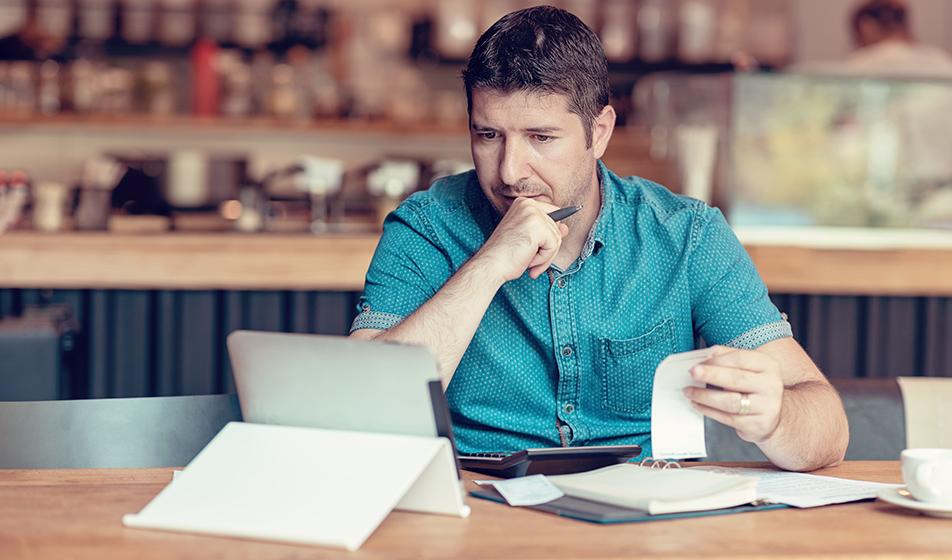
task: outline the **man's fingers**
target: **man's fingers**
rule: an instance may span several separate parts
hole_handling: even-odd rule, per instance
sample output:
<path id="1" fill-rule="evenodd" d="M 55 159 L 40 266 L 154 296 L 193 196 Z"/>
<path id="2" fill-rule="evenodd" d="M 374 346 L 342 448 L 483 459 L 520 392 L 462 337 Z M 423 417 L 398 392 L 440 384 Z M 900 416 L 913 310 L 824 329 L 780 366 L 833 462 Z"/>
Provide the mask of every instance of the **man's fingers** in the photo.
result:
<path id="1" fill-rule="evenodd" d="M 725 391 L 714 389 L 710 389 L 695 387 L 688 387 L 684 389 L 684 394 L 693 402 L 699 404 L 730 414 L 739 414 L 741 409 L 741 403 L 742 395 L 734 391 Z M 753 402 L 751 402 L 747 414 L 754 414 L 757 412 Z M 755 400 L 752 395 L 747 395 L 751 401 Z"/>
<path id="2" fill-rule="evenodd" d="M 757 392 L 761 384 L 757 373 L 734 368 L 709 365 L 705 363 L 692 368 L 691 375 L 695 379 L 728 391 L 734 391 L 740 393 L 750 393 Z"/>
<path id="3" fill-rule="evenodd" d="M 714 408 L 693 402 L 691 402 L 692 407 L 705 416 L 709 417 L 718 422 L 725 425 L 736 429 L 736 417 L 732 415 Z"/>

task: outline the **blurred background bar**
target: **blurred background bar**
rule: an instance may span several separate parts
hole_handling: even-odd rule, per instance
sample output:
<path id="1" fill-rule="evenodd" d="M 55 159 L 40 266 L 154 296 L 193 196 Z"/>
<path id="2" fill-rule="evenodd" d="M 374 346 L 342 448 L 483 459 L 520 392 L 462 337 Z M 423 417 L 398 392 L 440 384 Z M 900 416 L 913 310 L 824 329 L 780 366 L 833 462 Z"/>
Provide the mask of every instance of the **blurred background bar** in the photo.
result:
<path id="1" fill-rule="evenodd" d="M 534 3 L 513 0 L 0 0 L 0 400 L 199 394 L 232 390 L 223 338 L 234 328 L 346 334 L 383 217 L 406 197 L 440 177 L 472 169 L 461 69 L 478 36 L 501 15 Z M 619 124 L 604 159 L 615 172 L 642 176 L 723 209 L 806 349 L 830 377 L 952 376 L 952 57 L 952 2 L 910 0 L 903 25 L 855 0 L 552 0 L 585 20 L 603 40 Z"/>

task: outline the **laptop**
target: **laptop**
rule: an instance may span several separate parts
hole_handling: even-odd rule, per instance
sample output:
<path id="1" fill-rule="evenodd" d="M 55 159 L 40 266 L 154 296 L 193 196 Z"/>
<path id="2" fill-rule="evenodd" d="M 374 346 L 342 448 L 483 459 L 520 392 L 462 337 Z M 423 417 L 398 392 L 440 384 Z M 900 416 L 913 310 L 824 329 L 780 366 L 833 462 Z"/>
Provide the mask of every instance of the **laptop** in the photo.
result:
<path id="1" fill-rule="evenodd" d="M 424 347 L 353 339 L 348 337 L 249 331 L 234 331 L 226 339 L 243 419 L 247 422 L 331 429 L 447 438 L 454 444 L 449 414 L 438 373 L 435 357 Z"/>
<path id="2" fill-rule="evenodd" d="M 248 331 L 235 331 L 228 336 L 227 343 L 243 419 L 247 422 L 431 437 L 446 437 L 455 451 L 458 467 L 506 478 L 534 474 L 562 474 L 602 467 L 631 459 L 641 453 L 638 445 L 532 449 L 463 455 L 457 454 L 449 411 L 439 376 L 435 357 L 423 347 L 334 336 Z"/>

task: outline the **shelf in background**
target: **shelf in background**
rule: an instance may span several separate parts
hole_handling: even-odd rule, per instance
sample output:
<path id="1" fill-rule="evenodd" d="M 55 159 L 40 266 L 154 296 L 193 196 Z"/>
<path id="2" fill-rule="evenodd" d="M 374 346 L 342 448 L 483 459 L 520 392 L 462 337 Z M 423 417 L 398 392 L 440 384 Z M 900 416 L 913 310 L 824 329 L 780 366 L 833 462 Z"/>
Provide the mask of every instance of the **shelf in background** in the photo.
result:
<path id="1" fill-rule="evenodd" d="M 35 288 L 292 290 L 360 291 L 378 238 L 377 234 L 301 235 L 269 234 L 209 234 L 175 233 L 143 235 L 96 233 L 41 234 L 29 232 L 13 232 L 0 236 L 0 287 Z M 744 244 L 772 293 L 857 295 L 952 296 L 952 247 L 942 248 L 907 245 L 902 248 L 871 249 L 767 243 L 761 244 L 749 239 Z"/>
<path id="2" fill-rule="evenodd" d="M 30 138 L 29 131 L 45 137 L 71 138 L 82 137 L 85 146 L 91 137 L 108 138 L 110 142 L 121 141 L 134 148 L 145 132 L 162 137 L 165 142 L 174 142 L 186 135 L 191 143 L 204 142 L 212 149 L 220 142 L 240 138 L 265 146 L 254 134 L 265 134 L 294 143 L 319 141 L 359 146 L 362 154 L 414 151 L 422 158 L 434 150 L 448 149 L 459 158 L 468 158 L 468 132 L 465 124 L 412 124 L 381 120 L 377 121 L 336 120 L 292 121 L 266 117 L 254 118 L 199 117 L 184 115 L 157 118 L 144 115 L 111 116 L 63 114 L 50 116 L 0 113 L 0 131 L 8 135 L 17 133 L 20 140 L 25 141 Z M 679 179 L 672 162 L 652 159 L 650 155 L 651 136 L 647 131 L 633 127 L 616 127 L 603 159 L 612 170 L 621 175 L 636 175 L 650 179 L 678 191 Z"/>
<path id="3" fill-rule="evenodd" d="M 78 129 L 101 128 L 121 130 L 148 128 L 171 131 L 197 129 L 227 132 L 238 130 L 243 131 L 253 130 L 286 133 L 344 133 L 393 135 L 409 133 L 419 135 L 459 135 L 467 133 L 466 124 L 434 123 L 425 125 L 384 120 L 358 120 L 336 119 L 312 120 L 292 120 L 267 117 L 204 117 L 187 115 L 154 116 L 139 114 L 119 115 L 79 115 L 69 113 L 50 115 L 0 113 L 0 126 L 15 126 Z"/>

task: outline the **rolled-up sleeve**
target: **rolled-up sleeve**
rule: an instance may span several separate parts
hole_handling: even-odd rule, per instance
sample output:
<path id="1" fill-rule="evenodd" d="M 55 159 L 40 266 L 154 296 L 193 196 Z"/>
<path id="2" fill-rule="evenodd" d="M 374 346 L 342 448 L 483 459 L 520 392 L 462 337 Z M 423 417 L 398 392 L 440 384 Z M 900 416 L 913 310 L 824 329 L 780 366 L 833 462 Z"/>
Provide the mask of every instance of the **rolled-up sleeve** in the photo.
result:
<path id="1" fill-rule="evenodd" d="M 364 291 L 358 302 L 357 315 L 351 326 L 351 332 L 361 329 L 373 329 L 386 330 L 396 325 L 435 295 L 451 275 L 451 260 L 441 248 L 434 229 L 430 226 L 425 214 L 427 203 L 422 196 L 426 193 L 417 193 L 402 204 L 385 219 L 383 232 L 373 257 L 365 279 Z"/>
<path id="2" fill-rule="evenodd" d="M 699 207 L 694 219 L 690 261 L 690 274 L 692 317 L 696 332 L 710 345 L 719 344 L 738 348 L 753 349 L 773 340 L 792 336 L 791 327 L 769 298 L 767 289 L 748 254 L 727 223 L 722 213 L 717 209 L 704 205 Z"/>

